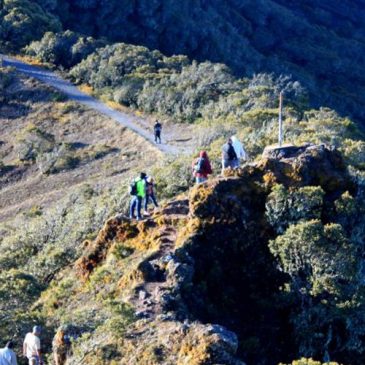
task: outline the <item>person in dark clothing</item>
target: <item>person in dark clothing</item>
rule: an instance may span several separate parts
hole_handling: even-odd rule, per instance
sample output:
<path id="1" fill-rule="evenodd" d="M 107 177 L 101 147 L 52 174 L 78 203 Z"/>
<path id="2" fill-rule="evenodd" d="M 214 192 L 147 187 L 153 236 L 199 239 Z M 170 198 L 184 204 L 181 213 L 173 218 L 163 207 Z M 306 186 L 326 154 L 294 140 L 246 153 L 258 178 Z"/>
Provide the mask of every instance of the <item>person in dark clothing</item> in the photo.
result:
<path id="1" fill-rule="evenodd" d="M 230 137 L 227 141 L 227 143 L 223 145 L 222 150 L 222 175 L 225 168 L 233 168 L 237 167 L 238 163 L 238 158 L 232 143 L 232 141 Z"/>
<path id="2" fill-rule="evenodd" d="M 161 145 L 161 136 L 162 126 L 161 124 L 157 119 L 156 122 L 154 126 L 154 133 L 155 139 L 155 143 L 160 143 Z"/>
<path id="3" fill-rule="evenodd" d="M 193 174 L 196 179 L 197 184 L 205 182 L 207 179 L 209 174 L 212 174 L 212 170 L 210 162 L 206 151 L 201 151 L 198 158 L 197 158 L 193 161 L 192 166 Z"/>
<path id="4" fill-rule="evenodd" d="M 156 209 L 157 207 L 158 209 L 158 205 L 154 192 L 154 181 L 152 177 L 148 177 L 146 180 L 146 194 L 144 202 L 144 215 L 149 215 L 148 210 L 148 204 L 150 200 L 151 199 Z"/>

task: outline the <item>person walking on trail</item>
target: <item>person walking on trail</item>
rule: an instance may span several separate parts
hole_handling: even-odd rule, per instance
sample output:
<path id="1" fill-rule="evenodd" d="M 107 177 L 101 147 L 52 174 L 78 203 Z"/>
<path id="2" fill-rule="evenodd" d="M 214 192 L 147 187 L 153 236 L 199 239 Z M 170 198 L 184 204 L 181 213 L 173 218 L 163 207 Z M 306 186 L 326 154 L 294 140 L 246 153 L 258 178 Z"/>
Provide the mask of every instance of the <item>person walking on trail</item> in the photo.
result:
<path id="1" fill-rule="evenodd" d="M 0 350 L 0 365 L 17 365 L 17 361 L 15 352 L 13 350 L 14 344 L 12 341 L 8 341 L 10 342 L 7 342 L 5 347 L 1 349 Z"/>
<path id="2" fill-rule="evenodd" d="M 240 166 L 240 160 L 246 161 L 248 157 L 246 152 L 242 144 L 235 135 L 231 137 L 232 145 L 233 147 L 237 156 L 236 164 L 235 168 L 239 168 Z"/>
<path id="3" fill-rule="evenodd" d="M 157 119 L 154 126 L 154 131 L 155 141 L 156 145 L 157 143 L 161 144 L 161 136 L 162 126 L 161 124 Z"/>
<path id="4" fill-rule="evenodd" d="M 40 338 L 39 338 L 41 331 L 41 327 L 39 326 L 34 326 L 33 331 L 27 334 L 24 340 L 23 347 L 23 354 L 27 357 L 29 361 L 29 365 L 40 365 L 44 362 L 42 362 L 41 346 Z"/>
<path id="5" fill-rule="evenodd" d="M 157 207 L 158 209 L 158 204 L 156 199 L 155 197 L 154 190 L 155 184 L 154 186 L 154 181 L 152 177 L 147 177 L 146 182 L 146 194 L 144 202 L 144 215 L 148 216 L 149 215 L 148 210 L 148 204 L 151 199 L 153 203 L 156 209 Z"/>
<path id="6" fill-rule="evenodd" d="M 199 184 L 204 182 L 207 181 L 208 175 L 212 174 L 212 170 L 210 162 L 206 151 L 201 151 L 198 158 L 194 160 L 192 164 L 193 174 L 196 179 L 196 183 Z"/>
<path id="7" fill-rule="evenodd" d="M 237 163 L 238 158 L 232 143 L 232 139 L 230 137 L 227 141 L 227 143 L 223 145 L 222 152 L 222 175 L 224 171 L 224 170 L 228 168 L 232 168 L 232 169 L 236 168 L 238 161 Z"/>
<path id="8" fill-rule="evenodd" d="M 67 357 L 70 351 L 71 346 L 71 342 L 66 334 L 67 329 L 65 326 L 61 326 L 57 331 L 52 342 L 52 348 L 55 365 L 63 365 L 66 363 Z"/>
<path id="9" fill-rule="evenodd" d="M 137 220 L 141 220 L 142 218 L 141 212 L 142 204 L 143 199 L 146 197 L 146 173 L 142 172 L 139 178 L 135 179 L 132 183 L 130 187 L 130 193 L 132 197 L 130 205 L 130 219 L 136 218 L 135 217 L 135 210 L 137 210 L 137 217 L 136 215 Z"/>

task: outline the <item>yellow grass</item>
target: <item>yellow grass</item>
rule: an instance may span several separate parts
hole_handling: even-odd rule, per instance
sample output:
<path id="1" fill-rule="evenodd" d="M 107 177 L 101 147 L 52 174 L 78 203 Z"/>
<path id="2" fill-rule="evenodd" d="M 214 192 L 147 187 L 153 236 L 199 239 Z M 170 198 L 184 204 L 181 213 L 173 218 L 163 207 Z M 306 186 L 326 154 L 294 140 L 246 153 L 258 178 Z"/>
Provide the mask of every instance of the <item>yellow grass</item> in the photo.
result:
<path id="1" fill-rule="evenodd" d="M 84 84 L 82 84 L 78 86 L 78 88 L 80 91 L 90 95 L 93 95 L 94 91 L 92 87 L 88 85 Z"/>
<path id="2" fill-rule="evenodd" d="M 49 65 L 45 63 L 44 63 L 38 59 L 34 57 L 29 56 L 17 55 L 13 57 L 25 63 L 35 66 L 45 67 L 49 67 Z"/>

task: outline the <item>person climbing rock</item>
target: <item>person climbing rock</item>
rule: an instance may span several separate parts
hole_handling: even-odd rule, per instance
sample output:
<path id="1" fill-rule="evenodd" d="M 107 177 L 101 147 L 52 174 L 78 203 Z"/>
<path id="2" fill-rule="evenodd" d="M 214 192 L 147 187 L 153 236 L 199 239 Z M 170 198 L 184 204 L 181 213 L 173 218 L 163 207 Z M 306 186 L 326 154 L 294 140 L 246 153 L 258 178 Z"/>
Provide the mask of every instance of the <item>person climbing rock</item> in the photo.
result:
<path id="1" fill-rule="evenodd" d="M 239 168 L 240 166 L 240 162 L 241 160 L 246 161 L 248 157 L 246 152 L 242 144 L 235 135 L 231 137 L 232 145 L 233 147 L 237 156 L 237 160 L 234 160 L 235 168 Z"/>
<path id="2" fill-rule="evenodd" d="M 144 215 L 149 215 L 148 210 L 148 204 L 151 199 L 154 205 L 156 209 L 157 207 L 158 209 L 158 205 L 154 192 L 154 181 L 152 177 L 147 177 L 146 182 L 146 195 L 144 201 Z"/>
<path id="3" fill-rule="evenodd" d="M 222 173 L 223 175 L 224 170 L 228 168 L 236 168 L 238 161 L 237 163 L 238 158 L 232 143 L 232 139 L 230 137 L 227 141 L 227 143 L 223 145 L 222 150 Z"/>
<path id="4" fill-rule="evenodd" d="M 193 174 L 196 179 L 197 184 L 205 182 L 207 179 L 209 174 L 212 174 L 212 170 L 210 162 L 206 151 L 201 151 L 198 158 L 194 159 L 192 164 Z"/>
<path id="5" fill-rule="evenodd" d="M 155 143 L 160 143 L 161 145 L 161 136 L 162 126 L 161 124 L 157 119 L 154 126 L 154 133 L 155 139 Z"/>
<path id="6" fill-rule="evenodd" d="M 71 341 L 70 341 L 68 336 L 67 335 L 67 327 L 63 326 L 61 326 L 57 331 L 52 342 L 52 349 L 55 365 L 64 365 L 66 362 L 68 354 L 69 355 L 71 347 Z"/>
<path id="7" fill-rule="evenodd" d="M 6 346 L 4 348 L 0 349 L 0 365 L 17 365 L 17 361 L 15 352 L 13 351 L 14 345 L 15 344 L 11 341 L 7 341 Z"/>
<path id="8" fill-rule="evenodd" d="M 27 357 L 29 362 L 29 365 L 41 365 L 43 362 L 42 363 L 41 345 L 40 338 L 39 338 L 41 331 L 41 327 L 39 326 L 34 326 L 32 332 L 27 333 L 27 334 L 24 340 L 23 347 L 23 355 Z"/>
<path id="9" fill-rule="evenodd" d="M 130 187 L 130 193 L 132 197 L 130 205 L 130 219 L 136 218 L 135 217 L 135 210 L 137 210 L 137 220 L 141 220 L 142 218 L 141 212 L 142 204 L 143 199 L 146 197 L 146 173 L 142 172 L 140 175 L 140 177 L 135 179 L 132 183 Z"/>

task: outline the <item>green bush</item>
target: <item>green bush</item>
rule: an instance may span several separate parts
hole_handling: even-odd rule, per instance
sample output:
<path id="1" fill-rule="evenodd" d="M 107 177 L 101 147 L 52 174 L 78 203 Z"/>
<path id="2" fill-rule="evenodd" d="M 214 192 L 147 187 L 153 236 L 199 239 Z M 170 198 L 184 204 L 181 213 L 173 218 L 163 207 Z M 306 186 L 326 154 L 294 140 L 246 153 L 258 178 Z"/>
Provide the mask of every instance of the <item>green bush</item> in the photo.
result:
<path id="1" fill-rule="evenodd" d="M 96 40 L 91 37 L 85 37 L 68 30 L 62 33 L 57 33 L 49 32 L 45 33 L 41 40 L 33 42 L 25 48 L 26 54 L 37 58 L 43 62 L 46 62 L 54 64 L 58 66 L 62 66 L 66 68 L 70 68 L 79 63 L 98 48 L 105 46 L 105 41 L 101 40 Z"/>
<path id="2" fill-rule="evenodd" d="M 316 187 L 308 186 L 300 188 L 296 190 L 288 190 L 282 185 L 276 185 L 268 196 L 266 204 L 266 216 L 269 222 L 278 234 L 282 233 L 291 225 L 304 220 L 316 219 L 320 219 L 322 213 L 324 192 L 321 187 Z"/>
<path id="3" fill-rule="evenodd" d="M 33 1 L 23 0 L 3 0 L 0 10 L 0 28 L 1 32 L 0 41 L 0 46 L 6 49 L 13 51 L 19 50 L 30 42 L 41 38 L 46 31 L 60 31 L 61 25 L 59 21 L 56 17 L 45 10 L 40 5 Z"/>

